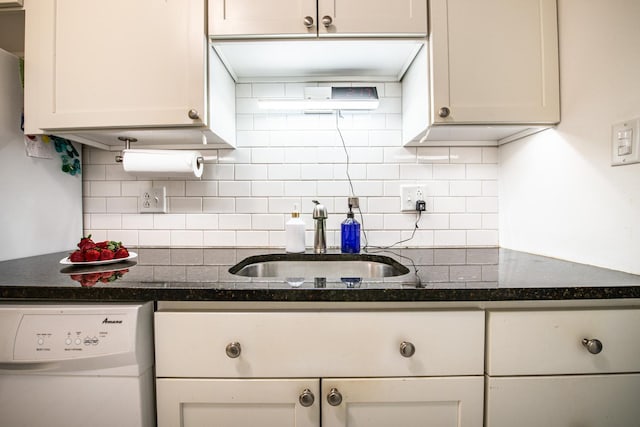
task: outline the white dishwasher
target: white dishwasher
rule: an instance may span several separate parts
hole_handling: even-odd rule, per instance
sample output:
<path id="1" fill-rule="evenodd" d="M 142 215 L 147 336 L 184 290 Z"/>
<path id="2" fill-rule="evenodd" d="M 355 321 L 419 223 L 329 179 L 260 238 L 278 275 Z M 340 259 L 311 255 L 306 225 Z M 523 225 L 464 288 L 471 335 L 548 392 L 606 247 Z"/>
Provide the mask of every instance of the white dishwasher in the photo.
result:
<path id="1" fill-rule="evenodd" d="M 108 305 L 104 304 L 0 304 L 0 424 L 4 427 L 108 427 L 150 427 L 155 425 L 153 355 L 153 303 Z"/>

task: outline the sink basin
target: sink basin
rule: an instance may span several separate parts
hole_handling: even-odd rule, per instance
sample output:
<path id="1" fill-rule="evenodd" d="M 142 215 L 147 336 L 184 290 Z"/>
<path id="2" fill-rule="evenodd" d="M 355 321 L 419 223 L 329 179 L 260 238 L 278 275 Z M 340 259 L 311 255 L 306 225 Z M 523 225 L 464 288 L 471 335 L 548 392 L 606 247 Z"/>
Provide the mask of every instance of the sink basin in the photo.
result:
<path id="1" fill-rule="evenodd" d="M 368 279 L 400 276 L 409 273 L 409 268 L 386 256 L 363 254 L 269 254 L 248 257 L 229 269 L 230 273 L 241 276 L 256 278 L 300 278 L 304 279 L 325 278 L 349 278 Z"/>

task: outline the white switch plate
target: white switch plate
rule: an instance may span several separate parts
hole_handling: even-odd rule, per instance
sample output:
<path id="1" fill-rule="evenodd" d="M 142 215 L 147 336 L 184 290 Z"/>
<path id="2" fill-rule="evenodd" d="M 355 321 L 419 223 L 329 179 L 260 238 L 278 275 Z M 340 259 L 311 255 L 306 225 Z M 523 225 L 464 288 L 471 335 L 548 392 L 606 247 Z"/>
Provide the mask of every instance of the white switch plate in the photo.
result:
<path id="1" fill-rule="evenodd" d="M 401 185 L 401 211 L 416 211 L 416 202 L 419 200 L 425 200 L 426 194 L 426 187 L 423 185 Z"/>
<path id="2" fill-rule="evenodd" d="M 614 166 L 630 164 L 636 163 L 640 163 L 640 118 L 636 118 L 628 121 L 617 123 L 612 126 L 611 145 L 611 153 L 612 157 L 611 164 Z"/>
<path id="3" fill-rule="evenodd" d="M 166 187 L 162 186 L 163 187 L 156 187 L 144 189 L 140 192 L 139 205 L 139 213 L 166 213 L 167 208 L 166 195 Z"/>

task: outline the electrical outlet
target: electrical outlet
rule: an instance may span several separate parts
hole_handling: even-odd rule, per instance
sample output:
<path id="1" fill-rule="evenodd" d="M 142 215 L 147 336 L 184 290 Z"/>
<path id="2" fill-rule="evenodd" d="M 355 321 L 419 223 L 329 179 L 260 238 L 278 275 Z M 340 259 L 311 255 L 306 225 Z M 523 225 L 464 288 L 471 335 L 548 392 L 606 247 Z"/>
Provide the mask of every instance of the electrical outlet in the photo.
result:
<path id="1" fill-rule="evenodd" d="M 140 192 L 139 205 L 139 213 L 166 213 L 167 208 L 166 195 L 166 187 L 156 187 L 145 189 Z"/>
<path id="2" fill-rule="evenodd" d="M 421 185 L 401 185 L 401 211 L 416 211 L 416 202 L 420 200 L 425 200 L 426 196 L 426 191 L 425 186 Z"/>

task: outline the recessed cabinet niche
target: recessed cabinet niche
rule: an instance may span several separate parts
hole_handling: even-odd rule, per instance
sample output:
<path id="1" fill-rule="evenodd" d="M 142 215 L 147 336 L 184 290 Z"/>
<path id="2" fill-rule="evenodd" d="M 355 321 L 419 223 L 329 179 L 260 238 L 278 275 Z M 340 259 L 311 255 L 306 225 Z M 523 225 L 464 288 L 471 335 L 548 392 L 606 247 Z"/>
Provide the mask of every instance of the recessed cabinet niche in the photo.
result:
<path id="1" fill-rule="evenodd" d="M 269 1 L 257 0 L 209 0 L 209 12 L 210 34 L 213 38 L 238 37 L 287 37 L 375 36 L 427 35 L 427 0 L 398 0 L 391 2 L 383 0 L 273 0 Z"/>

